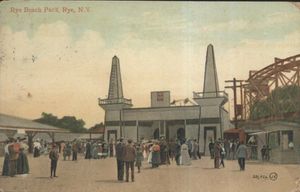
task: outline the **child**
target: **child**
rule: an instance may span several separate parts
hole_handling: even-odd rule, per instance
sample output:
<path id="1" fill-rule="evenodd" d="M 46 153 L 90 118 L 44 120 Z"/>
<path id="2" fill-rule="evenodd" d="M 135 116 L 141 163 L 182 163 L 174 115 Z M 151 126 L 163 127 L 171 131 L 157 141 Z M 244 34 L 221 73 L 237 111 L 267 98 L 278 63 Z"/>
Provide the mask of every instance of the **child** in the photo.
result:
<path id="1" fill-rule="evenodd" d="M 136 148 L 136 165 L 138 169 L 138 173 L 140 173 L 140 168 L 142 164 L 143 158 L 143 153 L 141 147 L 138 145 Z"/>

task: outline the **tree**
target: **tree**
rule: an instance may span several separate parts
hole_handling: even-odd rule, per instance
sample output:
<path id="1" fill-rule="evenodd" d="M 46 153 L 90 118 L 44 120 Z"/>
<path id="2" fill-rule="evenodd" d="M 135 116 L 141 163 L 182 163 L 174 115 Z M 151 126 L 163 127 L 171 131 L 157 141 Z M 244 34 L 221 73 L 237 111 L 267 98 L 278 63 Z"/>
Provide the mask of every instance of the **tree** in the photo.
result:
<path id="1" fill-rule="evenodd" d="M 73 132 L 86 132 L 86 129 L 84 127 L 85 123 L 82 119 L 78 119 L 77 121 L 76 117 L 72 116 L 64 116 L 63 118 L 59 119 L 58 124 L 60 127 L 68 129 Z"/>
<path id="2" fill-rule="evenodd" d="M 64 128 L 69 130 L 72 132 L 86 132 L 87 130 L 88 129 L 84 128 L 85 122 L 81 119 L 76 119 L 76 117 L 72 116 L 65 116 L 60 119 L 56 118 L 58 117 L 51 114 L 52 113 L 47 113 L 43 112 L 41 118 L 34 120 L 41 123 L 59 127 L 62 128 Z"/>
<path id="3" fill-rule="evenodd" d="M 57 116 L 52 115 L 51 113 L 47 113 L 43 112 L 41 115 L 42 117 L 38 119 L 34 120 L 37 122 L 50 125 L 55 126 L 57 126 L 58 122 L 58 120 Z"/>
<path id="4" fill-rule="evenodd" d="M 266 99 L 259 101 L 258 101 L 252 105 L 250 111 L 251 111 L 250 115 L 250 119 L 254 119 L 252 120 L 273 116 L 287 116 L 287 114 L 291 113 L 300 112 L 300 87 L 295 85 L 289 85 L 291 86 L 280 87 L 276 89 L 274 89 Z"/>

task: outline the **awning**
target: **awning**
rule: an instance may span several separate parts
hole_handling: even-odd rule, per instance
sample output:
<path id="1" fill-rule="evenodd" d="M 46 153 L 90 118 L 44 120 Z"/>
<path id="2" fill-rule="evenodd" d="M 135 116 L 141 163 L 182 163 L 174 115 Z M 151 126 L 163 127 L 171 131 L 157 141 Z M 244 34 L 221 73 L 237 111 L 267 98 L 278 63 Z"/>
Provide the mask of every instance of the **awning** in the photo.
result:
<path id="1" fill-rule="evenodd" d="M 225 133 L 239 133 L 245 131 L 243 129 L 239 128 L 230 128 L 232 129 L 228 129 L 223 132 Z"/>
<path id="2" fill-rule="evenodd" d="M 258 132 L 250 133 L 247 135 L 256 135 L 267 134 L 269 132 L 265 131 L 260 131 Z"/>
<path id="3" fill-rule="evenodd" d="M 0 114 L 0 130 L 11 131 L 17 131 L 23 133 L 25 133 L 25 131 L 38 132 L 56 132 L 54 133 L 63 132 L 69 132 L 68 130 L 61 128 L 44 124 L 40 123 L 30 120 L 22 118 L 4 114 Z"/>

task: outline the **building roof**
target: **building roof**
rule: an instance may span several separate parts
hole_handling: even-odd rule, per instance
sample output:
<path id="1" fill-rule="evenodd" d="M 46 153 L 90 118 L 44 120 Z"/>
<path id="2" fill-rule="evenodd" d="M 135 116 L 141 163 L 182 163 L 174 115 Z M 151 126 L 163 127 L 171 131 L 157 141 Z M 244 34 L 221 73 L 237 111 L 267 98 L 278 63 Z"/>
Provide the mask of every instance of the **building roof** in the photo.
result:
<path id="1" fill-rule="evenodd" d="M 97 125 L 89 129 L 88 130 L 89 133 L 104 133 L 105 131 L 105 126 L 103 125 Z"/>
<path id="2" fill-rule="evenodd" d="M 57 127 L 44 124 L 36 122 L 23 118 L 13 116 L 0 113 L 0 130 L 11 130 L 15 131 L 20 130 L 30 131 L 41 132 L 69 132 L 68 130 Z"/>
<path id="3" fill-rule="evenodd" d="M 91 139 L 100 139 L 102 135 L 103 134 L 91 134 L 91 135 L 88 133 L 56 133 L 54 136 L 55 141 L 58 142 L 62 141 L 69 142 L 74 141 L 76 139 L 90 139 L 90 135 L 91 137 Z M 51 142 L 52 140 L 48 134 L 44 133 L 39 133 L 33 138 L 36 139 L 42 139 L 46 141 Z"/>

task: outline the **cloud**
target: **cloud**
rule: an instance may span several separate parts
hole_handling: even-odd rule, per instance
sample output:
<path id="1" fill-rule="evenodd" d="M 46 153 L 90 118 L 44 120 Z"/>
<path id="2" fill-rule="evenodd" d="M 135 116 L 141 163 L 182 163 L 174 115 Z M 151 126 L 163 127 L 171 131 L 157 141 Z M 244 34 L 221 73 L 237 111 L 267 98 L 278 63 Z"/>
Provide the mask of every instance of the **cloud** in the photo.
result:
<path id="1" fill-rule="evenodd" d="M 172 99 L 181 99 L 192 96 L 192 91 L 202 91 L 206 46 L 209 40 L 199 37 L 198 43 L 191 43 L 193 36 L 183 36 L 179 34 L 185 41 L 175 41 L 168 43 L 164 38 L 155 40 L 144 38 L 138 38 L 142 35 L 135 32 L 123 33 L 121 40 L 114 45 L 107 46 L 107 41 L 101 33 L 87 28 L 78 39 L 72 38 L 72 28 L 61 20 L 53 23 L 40 25 L 31 38 L 26 31 L 12 31 L 10 27 L 0 26 L 0 55 L 5 56 L 1 58 L 0 69 L 0 89 L 1 95 L 0 100 L 1 112 L 32 118 L 38 118 L 42 112 L 51 112 L 60 116 L 67 115 L 74 115 L 87 121 L 89 126 L 104 120 L 104 112 L 97 104 L 97 97 L 105 98 L 108 92 L 112 56 L 116 55 L 120 58 L 124 96 L 133 99 L 134 105 L 140 107 L 150 106 L 150 91 L 170 90 Z M 249 70 L 260 69 L 272 63 L 274 57 L 284 58 L 299 53 L 300 42 L 300 32 L 294 32 L 276 40 L 256 40 L 248 38 L 236 43 L 229 41 L 225 46 L 223 42 L 213 42 L 215 50 L 215 55 L 221 90 L 224 86 L 224 80 L 234 78 L 247 79 Z M 250 23 L 240 19 L 226 23 L 205 27 L 206 31 L 216 31 L 224 29 L 241 30 L 249 27 Z M 152 17 L 147 12 L 146 17 Z M 162 37 L 170 35 L 165 33 Z M 27 98 L 29 92 L 32 96 Z M 35 61 L 31 60 L 34 55 Z"/>
<path id="2" fill-rule="evenodd" d="M 226 30 L 237 31 L 243 30 L 246 29 L 249 23 L 249 21 L 243 20 L 230 20 L 232 21 L 224 22 L 220 22 L 215 24 L 209 25 L 204 26 L 200 28 L 200 31 L 203 32 L 217 32 Z"/>
<path id="3" fill-rule="evenodd" d="M 259 70 L 273 63 L 275 57 L 284 58 L 299 54 L 300 40 L 300 32 L 299 31 L 288 34 L 280 40 L 275 41 L 269 40 L 260 40 L 246 39 L 240 42 L 239 44 L 232 48 L 222 51 L 218 57 L 219 69 L 222 73 L 219 73 L 219 79 L 231 79 L 234 77 L 245 80 L 247 79 L 249 74 L 249 70 Z M 224 84 L 224 81 L 219 83 Z"/>
<path id="4" fill-rule="evenodd" d="M 265 29 L 272 26 L 277 25 L 291 23 L 300 22 L 300 20 L 299 13 L 291 12 L 277 12 L 271 14 L 267 16 L 262 20 L 240 19 L 235 19 L 227 21 L 224 22 L 224 21 L 203 26 L 200 28 L 200 32 L 204 33 L 207 32 L 216 32 L 229 31 L 233 32 L 247 30 L 258 30 Z"/>
<path id="5" fill-rule="evenodd" d="M 28 37 L 27 32 L 23 31 L 12 31 L 8 26 L 2 26 L 0 33 L 1 52 L 3 52 L 3 56 L 0 67 L 0 91 L 2 95 L 0 101 L 1 111 L 4 112 L 25 117 L 39 117 L 42 111 L 51 112 L 58 115 L 74 115 L 89 122 L 89 125 L 98 122 L 102 119 L 96 116 L 103 116 L 103 112 L 97 105 L 97 97 L 101 95 L 101 76 L 105 76 L 109 67 L 105 67 L 101 62 L 106 60 L 105 41 L 99 33 L 91 30 L 86 30 L 78 40 L 72 39 L 71 30 L 67 23 L 60 21 L 48 24 L 43 24 L 37 29 L 32 38 Z M 28 93 L 32 94 L 31 98 L 27 97 Z"/>

